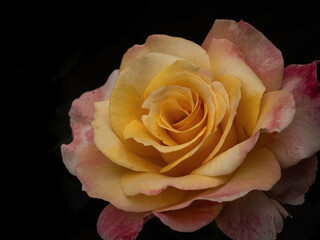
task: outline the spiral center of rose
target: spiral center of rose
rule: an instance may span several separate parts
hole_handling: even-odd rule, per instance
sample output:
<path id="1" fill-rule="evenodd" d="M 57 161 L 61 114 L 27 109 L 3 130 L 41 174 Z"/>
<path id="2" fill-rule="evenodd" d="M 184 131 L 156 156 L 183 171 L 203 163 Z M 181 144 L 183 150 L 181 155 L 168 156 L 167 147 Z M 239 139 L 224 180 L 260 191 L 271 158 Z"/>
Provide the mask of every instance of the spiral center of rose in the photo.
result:
<path id="1" fill-rule="evenodd" d="M 142 121 L 151 134 L 163 144 L 170 146 L 181 144 L 189 141 L 194 138 L 205 125 L 206 114 L 204 114 L 204 105 L 197 91 L 191 88 L 175 85 L 169 85 L 167 86 L 163 86 L 151 93 L 149 97 L 143 103 L 142 107 L 149 110 L 148 114 L 142 116 Z"/>

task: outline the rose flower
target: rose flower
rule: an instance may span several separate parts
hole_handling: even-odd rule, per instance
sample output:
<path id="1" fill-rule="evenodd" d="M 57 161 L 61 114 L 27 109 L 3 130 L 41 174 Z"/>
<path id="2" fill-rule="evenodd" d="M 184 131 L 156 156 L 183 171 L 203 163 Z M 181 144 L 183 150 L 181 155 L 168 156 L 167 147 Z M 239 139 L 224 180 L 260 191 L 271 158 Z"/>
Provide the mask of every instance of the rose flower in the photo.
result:
<path id="1" fill-rule="evenodd" d="M 135 239 L 147 220 L 155 216 L 173 230 L 184 232 L 195 231 L 215 220 L 219 228 L 232 239 L 274 239 L 283 227 L 283 220 L 289 215 L 281 204 L 303 204 L 305 194 L 315 179 L 317 166 L 316 152 L 320 150 L 320 88 L 316 75 L 316 62 L 305 65 L 290 65 L 285 68 L 281 52 L 260 32 L 248 23 L 241 21 L 237 23 L 231 20 L 216 20 L 201 46 L 186 39 L 164 35 L 151 35 L 143 45 L 135 45 L 124 54 L 119 70 L 115 70 L 109 77 L 105 85 L 93 91 L 87 92 L 73 102 L 70 112 L 73 141 L 61 147 L 64 164 L 71 173 L 78 177 L 89 196 L 110 202 L 99 216 L 97 226 L 99 235 L 104 239 Z"/>

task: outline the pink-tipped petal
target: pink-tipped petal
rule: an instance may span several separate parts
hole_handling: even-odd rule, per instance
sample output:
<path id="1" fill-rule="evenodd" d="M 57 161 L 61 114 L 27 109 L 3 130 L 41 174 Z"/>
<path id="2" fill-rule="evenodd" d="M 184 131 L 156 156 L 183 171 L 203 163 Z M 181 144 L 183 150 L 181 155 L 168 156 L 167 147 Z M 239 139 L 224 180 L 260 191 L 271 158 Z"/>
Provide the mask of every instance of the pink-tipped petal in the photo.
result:
<path id="1" fill-rule="evenodd" d="M 61 150 L 64 164 L 71 174 L 76 175 L 75 167 L 78 159 L 78 157 L 83 148 L 93 143 L 93 131 L 91 127 L 91 121 L 93 120 L 94 110 L 94 102 L 103 101 L 101 100 L 109 99 L 115 82 L 118 76 L 118 70 L 114 70 L 111 74 L 103 86 L 95 90 L 87 92 L 81 95 L 79 99 L 75 99 L 72 104 L 71 108 L 69 112 L 70 119 L 70 123 L 72 130 L 73 140 L 69 145 L 64 144 L 61 146 Z"/>
<path id="2" fill-rule="evenodd" d="M 290 126 L 282 131 L 283 132 L 273 134 L 267 143 L 267 147 L 273 151 L 280 163 L 282 168 L 286 168 L 295 165 L 302 159 L 310 157 L 318 151 L 320 150 L 320 85 L 317 81 L 316 70 L 316 63 L 312 63 L 305 65 L 291 65 L 285 68 L 282 90 L 288 91 L 292 93 L 294 97 L 296 105 L 296 112 L 295 117 Z"/>
<path id="3" fill-rule="evenodd" d="M 176 210 L 161 212 L 153 212 L 155 216 L 157 216 L 164 224 L 168 226 L 172 229 L 181 232 L 192 232 L 197 230 L 205 226 L 214 220 L 218 215 L 223 208 L 223 204 L 218 203 L 209 201 L 196 201 L 189 205 L 188 207 Z"/>
<path id="4" fill-rule="evenodd" d="M 284 65 L 282 55 L 280 51 L 260 32 L 247 22 L 241 21 L 238 23 L 232 20 L 216 20 L 204 41 L 202 47 L 207 50 L 209 47 L 212 38 L 227 39 L 233 42 L 238 47 L 245 58 L 248 64 L 262 81 L 263 81 L 267 91 L 278 90 L 280 89 L 283 73 L 283 69 Z"/>
<path id="5" fill-rule="evenodd" d="M 150 213 L 140 213 L 126 212 L 122 210 L 118 209 L 111 204 L 108 204 L 101 213 L 98 220 L 97 225 L 97 229 L 98 233 L 103 240 L 120 240 L 118 239 L 127 240 L 134 240 L 142 229 L 144 222 L 144 218 Z"/>
<path id="6" fill-rule="evenodd" d="M 304 195 L 308 190 L 310 186 L 314 183 L 316 177 L 317 165 L 317 158 L 315 155 L 311 157 L 301 161 L 296 165 L 283 170 L 281 176 L 281 178 L 277 184 L 269 191 L 269 195 L 273 198 L 284 204 L 290 204 L 295 205 L 302 204 L 304 200 Z"/>
<path id="7" fill-rule="evenodd" d="M 255 190 L 244 197 L 230 203 L 226 204 L 224 208 L 218 216 L 216 220 L 218 226 L 226 235 L 235 240 L 269 240 L 276 239 L 277 233 L 281 232 L 283 227 L 283 214 L 264 193 Z"/>
<path id="8" fill-rule="evenodd" d="M 274 132 L 280 132 L 291 124 L 294 118 L 295 114 L 295 102 L 293 96 L 290 92 L 284 91 L 272 91 L 267 93 L 263 95 L 261 103 L 261 107 L 255 131 L 257 131 L 260 129 L 266 129 L 269 133 Z"/>
<path id="9" fill-rule="evenodd" d="M 235 44 L 228 40 L 224 39 L 219 39 L 213 38 L 208 49 L 208 53 L 211 65 L 211 69 L 214 76 L 219 82 L 221 79 L 232 75 L 241 80 L 241 99 L 238 107 L 235 121 L 236 123 L 238 136 L 240 140 L 246 139 L 248 135 L 252 135 L 254 129 L 256 124 L 259 113 L 261 99 L 266 89 L 262 81 L 257 76 L 253 70 L 248 66 L 243 56 Z"/>

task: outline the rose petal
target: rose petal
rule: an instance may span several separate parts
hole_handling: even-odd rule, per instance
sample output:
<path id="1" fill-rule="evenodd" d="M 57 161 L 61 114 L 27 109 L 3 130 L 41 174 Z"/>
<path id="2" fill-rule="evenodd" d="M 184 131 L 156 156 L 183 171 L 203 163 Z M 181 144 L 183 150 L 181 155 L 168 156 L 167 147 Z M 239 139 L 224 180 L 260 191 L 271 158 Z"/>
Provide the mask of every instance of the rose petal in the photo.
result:
<path id="1" fill-rule="evenodd" d="M 192 232 L 197 230 L 205 226 L 214 220 L 223 208 L 223 204 L 207 201 L 196 201 L 187 207 L 182 209 L 172 211 L 158 212 L 153 212 L 153 214 L 159 218 L 164 224 L 168 226 L 172 229 L 181 232 Z"/>
<path id="2" fill-rule="evenodd" d="M 264 193 L 255 190 L 244 197 L 229 203 L 225 205 L 224 209 L 220 213 L 216 219 L 217 225 L 226 235 L 235 240 L 245 239 L 248 240 L 254 240 L 263 239 L 267 240 L 276 239 L 277 233 L 281 232 L 283 227 L 283 219 L 282 215 L 277 208 Z"/>
<path id="3" fill-rule="evenodd" d="M 284 75 L 283 85 L 281 89 L 292 93 L 294 97 L 296 105 L 296 112 L 295 117 L 290 126 L 279 133 L 276 133 L 272 135 L 266 145 L 269 148 L 274 152 L 282 167 L 285 168 L 295 165 L 302 159 L 307 158 L 311 156 L 320 150 L 320 85 L 317 81 L 316 70 L 316 64 L 314 63 L 304 65 L 291 65 L 285 68 Z"/>
<path id="4" fill-rule="evenodd" d="M 250 153 L 242 164 L 229 181 L 224 185 L 220 188 L 214 189 L 210 189 L 203 193 L 199 198 L 202 199 L 206 199 L 219 202 L 230 201 L 236 199 L 245 195 L 249 192 L 253 190 L 258 190 L 265 191 L 270 190 L 275 183 L 280 179 L 281 175 L 281 170 L 278 162 L 273 153 L 265 148 L 260 148 Z"/>
<path id="5" fill-rule="evenodd" d="M 281 52 L 260 32 L 248 23 L 241 21 L 238 23 L 232 20 L 216 20 L 204 41 L 202 45 L 203 49 L 209 49 L 212 38 L 222 39 L 226 39 L 233 42 L 240 50 L 245 59 L 248 64 L 254 71 L 261 80 L 262 80 L 267 91 L 279 90 L 281 85 L 282 80 L 284 63 Z"/>
<path id="6" fill-rule="evenodd" d="M 190 192 L 184 200 L 176 204 L 158 210 L 161 211 L 173 210 L 186 207 L 196 200 L 207 200 L 217 202 L 227 202 L 232 201 L 245 195 L 254 190 L 269 191 L 280 178 L 281 174 L 281 169 L 279 164 L 272 152 L 265 148 L 260 148 L 249 154 L 245 160 L 230 179 L 224 185 L 201 192 Z"/>
<path id="7" fill-rule="evenodd" d="M 112 204 L 108 204 L 103 210 L 100 215 L 97 224 L 97 229 L 98 233 L 103 240 L 119 240 L 117 239 L 135 240 L 142 228 L 144 223 L 144 219 L 149 213 L 140 213 L 126 212 L 116 208 Z"/>
<path id="8" fill-rule="evenodd" d="M 146 196 L 142 194 L 136 196 L 126 197 L 119 183 L 124 174 L 131 172 L 130 170 L 119 166 L 115 164 L 104 156 L 94 145 L 89 145 L 80 153 L 76 168 L 78 178 L 83 183 L 83 189 L 87 192 L 90 197 L 102 199 L 109 202 L 116 207 L 125 211 L 138 212 L 143 212 L 148 211 L 178 203 L 185 197 L 186 192 L 173 188 L 166 189 L 156 196 Z"/>
<path id="9" fill-rule="evenodd" d="M 203 176 L 195 174 L 191 174 L 179 177 L 171 177 L 156 173 L 147 173 L 131 172 L 124 175 L 121 180 L 121 186 L 126 196 L 134 196 L 138 194 L 153 195 L 157 195 L 170 186 L 178 189 L 185 190 L 199 190 L 206 189 L 218 186 L 225 183 L 231 176 L 230 175 L 214 177 Z"/>
<path id="10" fill-rule="evenodd" d="M 220 176 L 231 173 L 237 169 L 240 166 L 247 156 L 247 155 L 252 149 L 255 145 L 259 137 L 259 131 L 257 133 L 243 142 L 238 144 L 231 148 L 225 151 L 218 155 L 208 162 L 195 170 L 192 173 L 209 176 Z"/>
<path id="11" fill-rule="evenodd" d="M 153 52 L 163 53 L 181 58 L 190 61 L 196 65 L 201 68 L 210 68 L 208 56 L 205 50 L 195 43 L 191 41 L 181 38 L 164 35 L 152 35 L 147 38 L 145 45 L 136 45 L 128 50 L 123 57 L 120 68 L 120 72 L 121 71 L 131 65 L 139 58 L 144 55 L 148 53 Z"/>
<path id="12" fill-rule="evenodd" d="M 203 142 L 196 147 L 185 156 L 169 164 L 163 168 L 160 172 L 165 172 L 170 176 L 174 175 L 187 174 L 199 167 L 213 158 L 219 151 L 222 147 L 229 133 L 232 128 L 232 124 L 235 116 L 237 112 L 237 108 L 241 97 L 241 93 L 240 90 L 241 84 L 240 80 L 232 75 L 225 75 L 220 78 L 220 81 L 223 85 L 229 97 L 229 105 L 228 110 L 224 118 L 221 123 L 221 129 L 217 127 L 217 131 L 211 133 L 205 138 L 204 138 Z"/>
<path id="13" fill-rule="evenodd" d="M 293 96 L 291 93 L 284 91 L 272 91 L 274 92 L 269 92 L 263 95 L 261 102 L 261 107 L 259 116 L 256 127 L 254 132 L 260 129 L 266 129 L 269 133 L 274 132 L 280 132 L 291 124 L 294 118 L 295 114 L 295 104 Z"/>
<path id="14" fill-rule="evenodd" d="M 134 142 L 126 141 L 123 137 L 123 132 L 127 124 L 128 124 L 133 120 L 141 120 L 141 117 L 145 111 L 141 107 L 144 100 L 144 91 L 154 77 L 166 67 L 179 59 L 174 56 L 161 53 L 149 53 L 138 59 L 129 67 L 120 72 L 118 79 L 114 87 L 110 100 L 110 114 L 112 129 L 121 140 L 133 151 L 137 151 L 137 146 Z"/>
<path id="15" fill-rule="evenodd" d="M 94 102 L 101 101 L 109 98 L 115 82 L 117 80 L 119 71 L 116 70 L 111 73 L 106 82 L 103 86 L 95 90 L 87 92 L 81 95 L 80 98 L 73 101 L 71 108 L 69 112 L 71 128 L 72 128 L 73 141 L 69 145 L 64 144 L 61 146 L 61 150 L 64 164 L 71 174 L 75 175 L 76 173 L 75 168 L 79 153 L 81 152 L 83 148 L 93 143 L 93 132 L 90 124 L 93 119 L 94 111 Z"/>
<path id="16" fill-rule="evenodd" d="M 145 146 L 152 146 L 162 153 L 170 153 L 176 157 L 178 156 L 178 152 L 179 150 L 183 150 L 197 141 L 200 137 L 204 135 L 206 128 L 202 129 L 195 137 L 188 142 L 179 145 L 171 146 L 167 146 L 163 145 L 160 143 L 154 138 L 150 134 L 143 124 L 140 121 L 134 120 L 128 124 L 124 131 L 124 135 L 125 139 L 132 138 L 136 141 L 143 144 Z M 170 162 L 169 158 L 165 158 L 166 161 Z"/>
<path id="17" fill-rule="evenodd" d="M 95 103 L 96 112 L 92 124 L 94 131 L 94 142 L 97 148 L 107 157 L 112 161 L 117 164 L 132 170 L 139 171 L 155 172 L 159 171 L 161 164 L 156 161 L 157 160 L 141 156 L 142 154 L 138 155 L 131 151 L 118 137 L 113 131 L 110 123 L 109 110 L 109 101 L 104 101 Z M 148 147 L 144 147 L 144 155 L 148 151 Z M 152 155 L 152 152 L 148 153 L 148 154 Z"/>
<path id="18" fill-rule="evenodd" d="M 260 108 L 260 104 L 262 96 L 265 90 L 265 87 L 261 81 L 246 63 L 238 48 L 231 42 L 225 39 L 217 39 L 213 38 L 208 49 L 208 53 L 210 60 L 213 73 L 216 79 L 218 79 L 222 76 L 228 74 L 235 76 L 241 80 L 241 99 L 237 111 L 238 113 L 236 119 L 238 134 L 241 141 L 252 135 L 254 128 L 256 124 Z"/>
<path id="19" fill-rule="evenodd" d="M 214 127 L 215 108 L 213 98 L 214 93 L 211 89 L 211 87 L 204 78 L 200 75 L 200 69 L 193 64 L 189 62 L 182 60 L 178 60 L 164 69 L 156 76 L 152 80 L 147 87 L 144 92 L 145 100 L 154 92 L 163 86 L 168 85 L 177 85 L 188 88 L 196 90 L 203 102 L 208 108 L 207 130 L 207 134 L 211 132 Z"/>
<path id="20" fill-rule="evenodd" d="M 311 157 L 303 160 L 298 163 L 298 164 L 283 170 L 281 175 L 281 179 L 276 184 L 269 192 L 270 196 L 275 199 L 284 204 L 288 204 L 296 203 L 293 205 L 297 205 L 297 203 L 302 204 L 304 199 L 303 196 L 307 192 L 309 188 L 314 182 L 316 177 L 317 165 L 317 158 L 315 155 Z"/>

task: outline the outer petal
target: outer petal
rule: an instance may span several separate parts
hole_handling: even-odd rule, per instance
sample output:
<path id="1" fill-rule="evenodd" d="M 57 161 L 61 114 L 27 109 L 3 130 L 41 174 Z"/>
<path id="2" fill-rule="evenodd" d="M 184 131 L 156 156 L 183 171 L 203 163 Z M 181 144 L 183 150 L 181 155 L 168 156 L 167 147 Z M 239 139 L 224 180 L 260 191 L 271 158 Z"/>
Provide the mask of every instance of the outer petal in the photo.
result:
<path id="1" fill-rule="evenodd" d="M 152 52 L 163 53 L 181 58 L 190 61 L 196 65 L 201 68 L 210 68 L 210 63 L 208 57 L 205 50 L 195 43 L 185 39 L 181 38 L 164 35 L 152 35 L 147 38 L 145 45 L 136 45 L 128 50 L 123 57 L 120 68 L 120 71 L 131 65 L 135 61 L 140 57 L 148 53 Z"/>
<path id="2" fill-rule="evenodd" d="M 318 161 L 316 155 L 303 160 L 296 165 L 283 170 L 281 175 L 281 179 L 279 181 L 269 192 L 270 196 L 275 199 L 284 204 L 298 203 L 298 202 L 292 200 L 297 200 L 298 198 L 301 200 L 298 204 L 302 204 L 304 200 L 303 196 L 307 192 L 309 188 L 314 182 L 316 177 L 317 165 Z"/>
<path id="3" fill-rule="evenodd" d="M 97 225 L 97 230 L 100 236 L 104 240 L 119 240 L 117 239 L 133 240 L 137 237 L 143 226 L 144 222 L 144 217 L 148 215 L 148 213 L 140 213 L 126 212 L 116 208 L 110 203 L 101 213 L 98 220 Z"/>
<path id="4" fill-rule="evenodd" d="M 235 240 L 269 240 L 276 239 L 277 233 L 281 232 L 283 225 L 283 219 L 282 214 L 269 198 L 264 193 L 257 191 L 255 191 L 242 198 L 227 204 L 219 215 L 216 220 L 218 226 L 226 235 Z"/>
<path id="5" fill-rule="evenodd" d="M 282 90 L 288 91 L 292 93 L 294 97 L 296 105 L 296 112 L 295 117 L 291 125 L 280 133 L 273 134 L 267 143 L 267 147 L 271 149 L 272 152 L 274 152 L 282 167 L 286 168 L 294 165 L 302 159 L 307 158 L 311 156 L 320 150 L 320 86 L 317 80 L 315 62 L 307 65 L 291 65 L 285 68 Z"/>
<path id="6" fill-rule="evenodd" d="M 236 119 L 238 134 L 242 141 L 252 134 L 253 131 L 256 124 L 260 108 L 260 102 L 265 89 L 265 87 L 261 81 L 246 63 L 238 48 L 232 42 L 225 39 L 212 39 L 208 50 L 208 54 L 210 59 L 212 71 L 216 79 L 218 79 L 227 74 L 233 75 L 241 80 L 241 100 L 238 109 L 238 113 Z"/>
<path id="7" fill-rule="evenodd" d="M 197 230 L 205 226 L 214 220 L 223 208 L 223 204 L 207 201 L 196 201 L 189 206 L 185 208 L 180 209 L 171 211 L 159 212 L 153 212 L 155 216 L 157 216 L 164 224 L 168 226 L 172 229 L 181 232 L 192 232 Z"/>
<path id="8" fill-rule="evenodd" d="M 123 175 L 130 172 L 128 169 L 118 166 L 108 159 L 93 145 L 89 145 L 80 154 L 76 169 L 79 180 L 83 183 L 83 188 L 91 197 L 98 198 L 108 201 L 116 207 L 125 211 L 138 212 L 143 212 L 148 211 L 178 203 L 185 197 L 186 193 L 183 191 L 177 189 L 171 188 L 166 189 L 160 194 L 156 196 L 150 196 L 140 195 L 129 197 L 125 196 L 120 185 L 120 182 Z"/>
<path id="9" fill-rule="evenodd" d="M 110 75 L 105 84 L 101 87 L 95 90 L 87 92 L 82 94 L 80 98 L 73 101 L 69 114 L 71 127 L 72 129 L 73 140 L 69 145 L 64 144 L 61 146 L 61 150 L 64 164 L 71 174 L 75 175 L 76 173 L 75 168 L 78 157 L 83 148 L 93 143 L 93 132 L 90 124 L 93 119 L 94 111 L 94 102 L 105 100 L 110 98 L 111 93 L 114 84 L 118 77 L 119 71 L 115 69 Z"/>
<path id="10" fill-rule="evenodd" d="M 238 23 L 232 20 L 216 20 L 202 45 L 203 49 L 208 49 L 212 38 L 227 39 L 233 42 L 240 50 L 249 65 L 263 82 L 267 91 L 279 90 L 281 85 L 284 65 L 282 55 L 280 51 L 260 32 L 248 23 L 241 21 Z"/>

